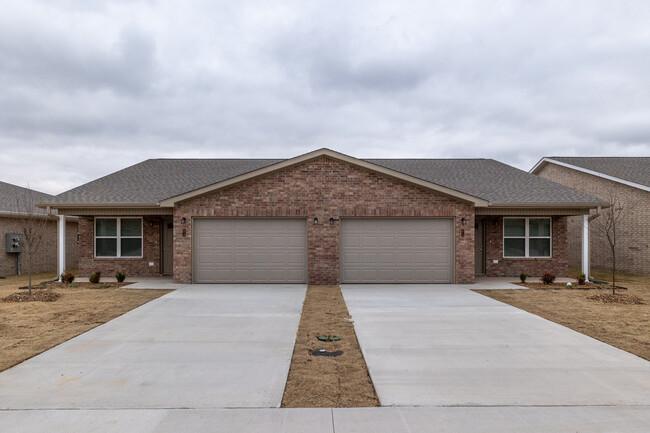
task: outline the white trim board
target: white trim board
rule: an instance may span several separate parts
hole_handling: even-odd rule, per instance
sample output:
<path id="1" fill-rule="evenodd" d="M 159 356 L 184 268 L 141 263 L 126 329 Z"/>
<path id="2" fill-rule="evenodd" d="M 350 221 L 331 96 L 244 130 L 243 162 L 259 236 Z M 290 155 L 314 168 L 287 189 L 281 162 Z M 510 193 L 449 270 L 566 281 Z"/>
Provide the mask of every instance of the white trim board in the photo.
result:
<path id="1" fill-rule="evenodd" d="M 536 171 L 542 167 L 544 163 L 551 163 L 595 176 L 626 185 L 635 188 L 650 192 L 650 187 L 605 174 L 567 163 L 555 160 L 555 159 L 544 157 L 532 168 L 529 172 L 533 174 L 537 174 Z"/>

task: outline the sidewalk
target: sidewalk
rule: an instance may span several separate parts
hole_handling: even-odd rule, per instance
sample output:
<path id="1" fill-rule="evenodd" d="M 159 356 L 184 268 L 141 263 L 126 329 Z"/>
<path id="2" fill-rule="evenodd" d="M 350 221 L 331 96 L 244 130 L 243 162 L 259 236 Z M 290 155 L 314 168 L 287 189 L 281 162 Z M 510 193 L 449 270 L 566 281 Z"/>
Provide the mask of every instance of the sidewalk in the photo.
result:
<path id="1" fill-rule="evenodd" d="M 211 432 L 215 433 L 250 432 L 273 433 L 373 433 L 417 432 L 528 433 L 570 433 L 579 432 L 600 433 L 611 432 L 644 433 L 650 431 L 650 410 L 646 407 L 619 407 L 583 406 L 577 407 L 397 407 L 346 409 L 136 409 L 114 410 L 24 410 L 0 411 L 0 431 L 7 433 L 31 433 L 36 431 L 70 433 L 129 433 Z"/>

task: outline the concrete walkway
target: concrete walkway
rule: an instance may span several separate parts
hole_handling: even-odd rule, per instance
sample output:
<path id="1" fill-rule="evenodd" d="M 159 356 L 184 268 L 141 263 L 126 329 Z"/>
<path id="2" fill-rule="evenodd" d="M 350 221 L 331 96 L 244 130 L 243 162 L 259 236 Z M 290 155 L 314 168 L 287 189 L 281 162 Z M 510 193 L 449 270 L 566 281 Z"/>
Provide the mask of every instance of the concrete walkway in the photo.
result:
<path id="1" fill-rule="evenodd" d="M 306 288 L 300 285 L 220 285 L 174 286 L 177 290 L 151 302 L 16 366 L 0 374 L 0 409 L 63 409 L 186 408 L 279 407 L 285 386 Z"/>
<path id="2" fill-rule="evenodd" d="M 593 407 L 397 407 L 342 409 L 157 409 L 0 411 L 0 431 L 7 433 L 59 432 L 64 433 L 205 433 L 261 432 L 266 433 L 384 433 L 408 432 L 483 433 L 576 433 L 647 433 L 650 429 L 650 412 L 644 407 Z"/>
<path id="3" fill-rule="evenodd" d="M 381 403 L 385 406 L 589 406 L 641 407 L 640 411 L 646 414 L 650 406 L 650 362 L 539 317 L 473 292 L 479 286 L 437 285 L 356 285 L 342 287 L 343 294 L 355 325 L 355 330 Z"/>

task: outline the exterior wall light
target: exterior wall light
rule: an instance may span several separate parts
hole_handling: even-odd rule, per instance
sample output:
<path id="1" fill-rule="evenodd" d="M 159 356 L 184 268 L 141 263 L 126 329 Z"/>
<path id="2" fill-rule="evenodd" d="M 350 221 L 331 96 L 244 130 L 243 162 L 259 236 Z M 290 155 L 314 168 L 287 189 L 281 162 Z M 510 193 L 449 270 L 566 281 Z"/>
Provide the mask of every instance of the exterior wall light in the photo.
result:
<path id="1" fill-rule="evenodd" d="M 186 217 L 182 217 L 180 220 L 181 224 L 185 224 L 187 222 L 187 218 Z"/>
<path id="2" fill-rule="evenodd" d="M 335 218 L 331 217 L 329 220 L 330 225 L 333 225 L 335 221 L 339 221 L 340 220 L 339 218 Z"/>
<path id="3" fill-rule="evenodd" d="M 462 217 L 460 221 L 461 221 L 462 225 L 465 225 L 467 220 L 463 217 Z"/>
<path id="4" fill-rule="evenodd" d="M 316 217 L 314 217 L 313 222 L 314 225 L 318 224 L 318 218 Z"/>

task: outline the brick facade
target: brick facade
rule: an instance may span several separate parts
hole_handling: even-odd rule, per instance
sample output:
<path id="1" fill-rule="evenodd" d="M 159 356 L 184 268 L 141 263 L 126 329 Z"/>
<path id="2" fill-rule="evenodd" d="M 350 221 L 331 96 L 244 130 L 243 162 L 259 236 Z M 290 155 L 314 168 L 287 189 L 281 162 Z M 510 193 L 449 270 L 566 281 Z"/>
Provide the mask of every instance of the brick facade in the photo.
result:
<path id="1" fill-rule="evenodd" d="M 619 200 L 631 209 L 624 210 L 625 214 L 619 232 L 619 245 L 617 249 L 617 269 L 624 272 L 650 275 L 650 192 L 645 191 L 555 164 L 547 163 L 537 175 L 584 192 L 607 201 L 609 200 L 612 189 L 615 189 Z M 582 242 L 582 228 L 583 220 L 582 216 L 568 218 L 568 262 L 570 266 L 581 267 Z M 590 263 L 592 268 L 599 269 L 611 269 L 611 251 L 604 237 L 592 228 L 590 232 Z"/>
<path id="2" fill-rule="evenodd" d="M 143 258 L 94 258 L 94 217 L 79 217 L 79 276 L 86 277 L 99 269 L 104 277 L 112 278 L 117 269 L 128 276 L 151 277 L 161 275 L 161 249 L 160 245 L 161 225 L 161 218 L 157 216 L 143 216 Z"/>
<path id="3" fill-rule="evenodd" d="M 209 217 L 302 217 L 311 222 L 315 216 L 322 222 L 316 225 L 308 223 L 308 279 L 310 284 L 335 284 L 339 283 L 340 223 L 333 224 L 325 223 L 331 217 L 455 217 L 455 277 L 457 283 L 471 283 L 474 279 L 474 212 L 471 204 L 325 156 L 181 202 L 174 210 L 174 278 L 176 282 L 190 283 L 192 276 L 192 229 L 191 218 L 196 216 Z M 185 225 L 180 222 L 182 217 L 188 218 Z M 463 217 L 467 220 L 464 226 L 460 221 Z"/>
<path id="4" fill-rule="evenodd" d="M 44 236 L 40 249 L 33 257 L 33 273 L 57 271 L 57 259 L 58 255 L 57 242 L 57 221 L 53 219 L 46 224 Z M 2 251 L 0 254 L 0 276 L 15 275 L 16 271 L 16 254 L 7 254 L 4 249 L 5 233 L 20 233 L 22 230 L 21 220 L 14 218 L 0 218 L 0 240 L 2 247 Z M 66 226 L 66 261 L 72 269 L 78 267 L 77 226 L 77 222 L 68 222 Z M 27 274 L 28 270 L 26 257 L 22 253 L 22 273 Z"/>
<path id="5" fill-rule="evenodd" d="M 485 242 L 486 276 L 499 277 L 518 277 L 522 272 L 532 277 L 539 277 L 548 271 L 559 277 L 567 277 L 567 217 L 552 217 L 552 258 L 503 258 L 503 216 L 485 217 Z M 496 259 L 498 263 L 492 263 Z"/>

